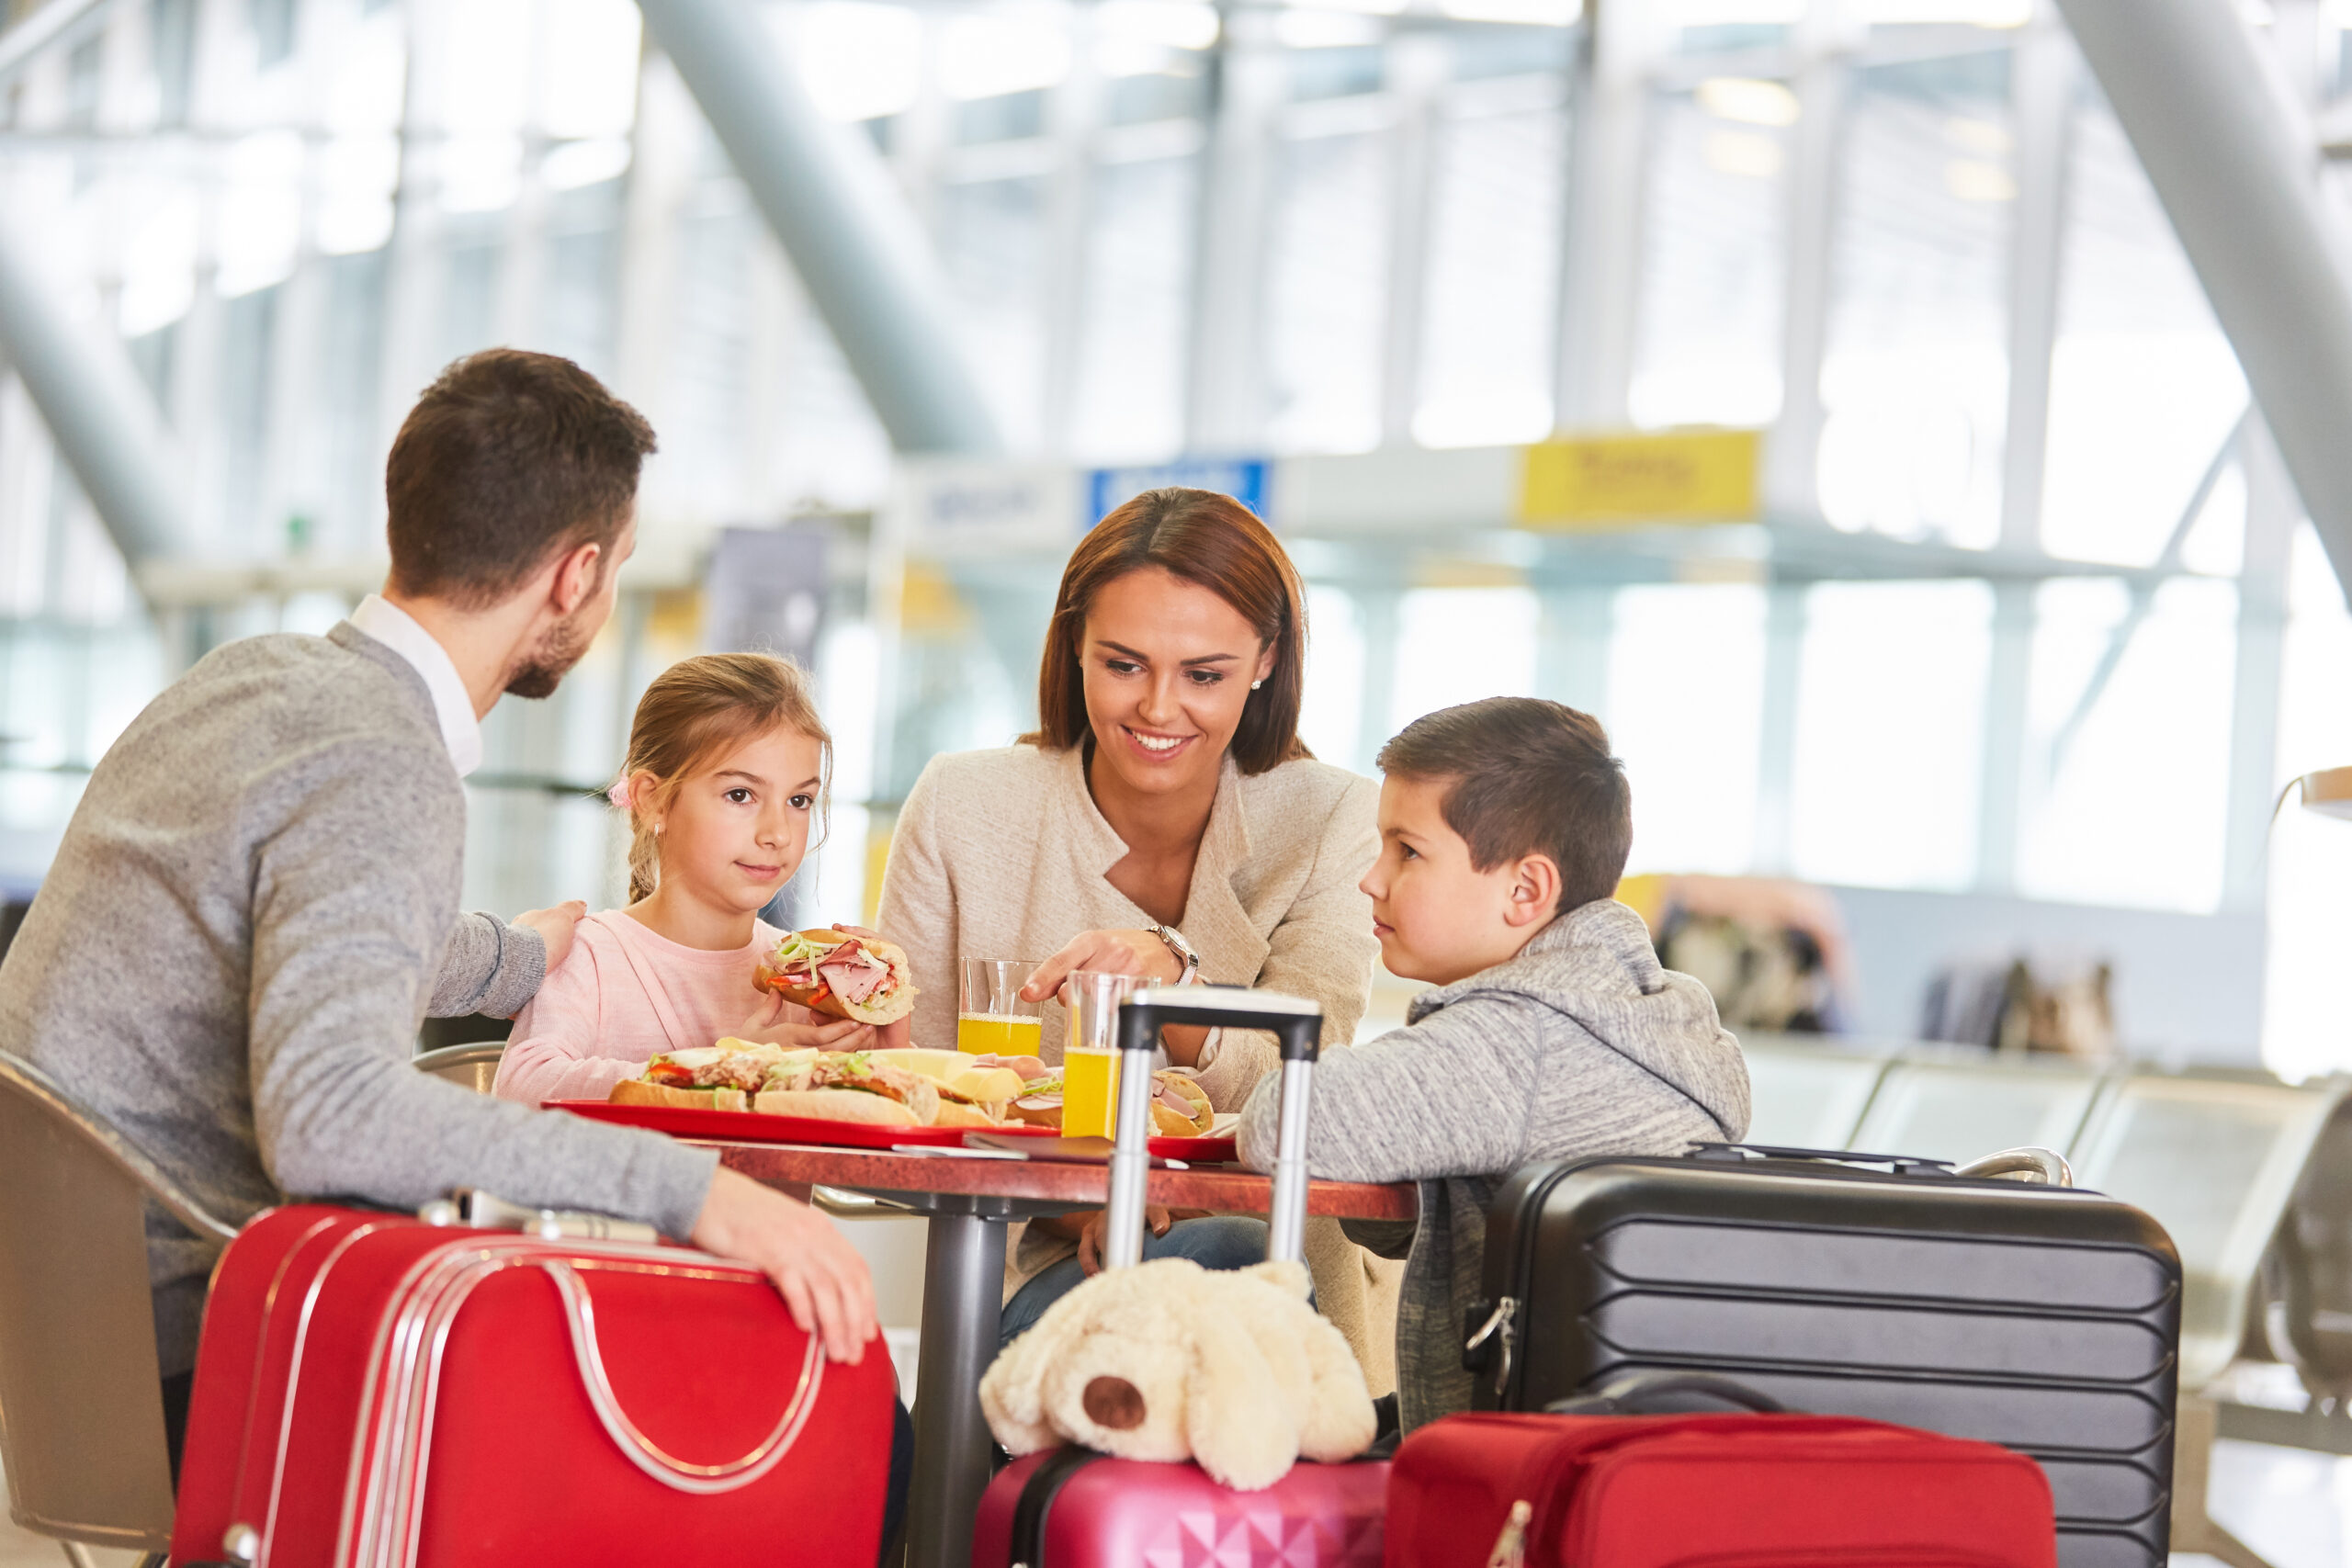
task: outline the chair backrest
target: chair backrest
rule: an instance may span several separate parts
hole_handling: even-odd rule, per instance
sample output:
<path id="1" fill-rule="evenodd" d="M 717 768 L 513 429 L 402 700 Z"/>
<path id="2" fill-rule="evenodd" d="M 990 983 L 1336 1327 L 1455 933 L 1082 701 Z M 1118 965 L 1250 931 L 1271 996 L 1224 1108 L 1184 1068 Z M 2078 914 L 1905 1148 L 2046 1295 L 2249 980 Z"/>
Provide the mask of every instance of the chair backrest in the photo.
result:
<path id="1" fill-rule="evenodd" d="M 2300 1087 L 2244 1077 L 2136 1075 L 2121 1079 L 2085 1128 L 2075 1161 L 2077 1183 L 2143 1208 L 2166 1228 L 2181 1258 L 2184 1279 L 2179 1387 L 2195 1393 L 2227 1368 L 2242 1342 L 2259 1265 L 2324 1128 L 2346 1089 L 2337 1080 Z"/>
<path id="2" fill-rule="evenodd" d="M 1887 1065 L 1886 1057 L 1794 1043 L 1770 1036 L 1743 1036 L 1741 1042 L 1750 1077 L 1751 1114 L 1747 1140 L 1756 1144 L 1818 1149 L 1842 1149 L 1856 1145 L 1849 1140 L 1871 1101 Z"/>
<path id="3" fill-rule="evenodd" d="M 2074 1065 L 1991 1061 L 1980 1056 L 1973 1060 L 1900 1059 L 1889 1066 L 1852 1138 L 1851 1148 L 1964 1163 L 2000 1149 L 2031 1145 L 2069 1154 L 2109 1077 L 2097 1069 Z"/>
<path id="4" fill-rule="evenodd" d="M 490 1093 L 505 1047 L 504 1043 L 460 1043 L 423 1053 L 412 1059 L 417 1069 L 481 1093 Z"/>
<path id="5" fill-rule="evenodd" d="M 174 1508 L 143 1224 L 143 1200 L 151 1196 L 198 1234 L 226 1242 L 232 1232 L 192 1204 L 153 1164 L 29 1064 L 0 1052 L 0 1462 L 6 1465 L 13 1518 L 27 1529 L 64 1540 L 146 1551 L 167 1550 Z"/>

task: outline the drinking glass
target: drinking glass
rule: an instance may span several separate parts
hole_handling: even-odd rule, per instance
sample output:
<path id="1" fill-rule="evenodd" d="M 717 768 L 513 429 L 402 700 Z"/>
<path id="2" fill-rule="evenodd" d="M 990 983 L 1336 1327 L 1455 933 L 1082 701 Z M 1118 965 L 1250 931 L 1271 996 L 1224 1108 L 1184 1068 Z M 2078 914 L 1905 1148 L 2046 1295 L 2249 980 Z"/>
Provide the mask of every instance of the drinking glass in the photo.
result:
<path id="1" fill-rule="evenodd" d="M 1065 983 L 1062 995 L 1069 1012 L 1063 1060 L 1064 1092 L 1063 1136 L 1114 1136 L 1118 1078 L 1117 1021 L 1119 1004 L 1144 983 L 1136 976 L 1081 971 L 1073 973 Z"/>
<path id="2" fill-rule="evenodd" d="M 1034 1056 L 1039 1054 L 1042 1025 L 1041 1003 L 1022 1000 L 1018 993 L 1035 968 L 1038 961 L 1023 959 L 983 959 L 966 957 L 961 962 L 962 986 L 957 1033 L 957 1048 L 964 1053 Z"/>

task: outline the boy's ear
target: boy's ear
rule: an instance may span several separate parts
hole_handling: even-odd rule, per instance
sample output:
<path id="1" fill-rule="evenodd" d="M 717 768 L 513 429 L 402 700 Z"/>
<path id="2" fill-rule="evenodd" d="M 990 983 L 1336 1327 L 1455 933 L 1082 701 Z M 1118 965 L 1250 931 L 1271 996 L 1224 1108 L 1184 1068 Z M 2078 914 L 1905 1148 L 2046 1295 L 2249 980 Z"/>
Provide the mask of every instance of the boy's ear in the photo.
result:
<path id="1" fill-rule="evenodd" d="M 1563 882 L 1557 865 L 1549 855 L 1535 853 L 1522 857 L 1513 868 L 1504 914 L 1507 926 L 1521 928 L 1549 919 L 1555 910 Z"/>

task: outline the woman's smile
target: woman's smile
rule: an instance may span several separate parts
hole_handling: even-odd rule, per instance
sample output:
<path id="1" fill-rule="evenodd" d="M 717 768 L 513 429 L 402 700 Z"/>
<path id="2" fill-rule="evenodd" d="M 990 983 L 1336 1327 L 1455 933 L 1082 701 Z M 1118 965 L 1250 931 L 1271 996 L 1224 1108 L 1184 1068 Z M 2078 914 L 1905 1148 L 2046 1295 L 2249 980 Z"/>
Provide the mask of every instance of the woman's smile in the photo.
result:
<path id="1" fill-rule="evenodd" d="M 1130 741 L 1133 749 L 1148 761 L 1160 762 L 1171 760 L 1188 748 L 1190 743 L 1199 739 L 1198 734 L 1176 735 L 1156 730 L 1140 729 L 1131 726 L 1121 726 L 1121 729 Z"/>

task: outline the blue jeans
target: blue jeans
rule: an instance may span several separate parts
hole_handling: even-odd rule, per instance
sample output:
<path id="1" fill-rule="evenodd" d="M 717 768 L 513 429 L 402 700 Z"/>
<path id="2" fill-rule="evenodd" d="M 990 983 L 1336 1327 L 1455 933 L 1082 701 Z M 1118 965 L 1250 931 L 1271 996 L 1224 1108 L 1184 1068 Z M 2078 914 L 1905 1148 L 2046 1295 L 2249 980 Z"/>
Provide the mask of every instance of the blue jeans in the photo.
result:
<path id="1" fill-rule="evenodd" d="M 1208 1269 L 1235 1270 L 1266 1259 L 1269 1229 L 1264 1222 L 1247 1217 L 1225 1215 L 1184 1220 L 1174 1223 L 1164 1235 L 1145 1235 L 1144 1258 L 1186 1258 Z M 1000 1349 L 1035 1324 L 1049 1307 L 1086 1278 L 1080 1259 L 1074 1255 L 1046 1269 L 1027 1281 L 1001 1311 Z"/>

